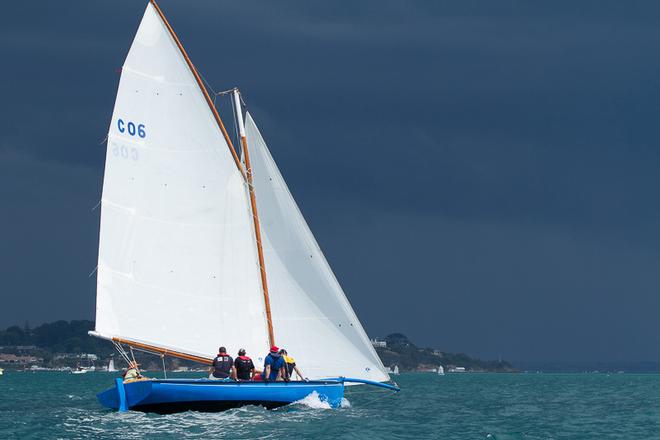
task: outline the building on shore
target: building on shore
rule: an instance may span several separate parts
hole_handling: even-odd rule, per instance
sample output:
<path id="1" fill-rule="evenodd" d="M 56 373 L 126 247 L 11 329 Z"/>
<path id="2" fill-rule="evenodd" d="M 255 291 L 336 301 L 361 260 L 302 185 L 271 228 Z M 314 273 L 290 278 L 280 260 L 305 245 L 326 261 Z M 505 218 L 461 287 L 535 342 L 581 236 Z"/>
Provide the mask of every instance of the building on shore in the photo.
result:
<path id="1" fill-rule="evenodd" d="M 42 358 L 38 358 L 34 356 L 26 355 L 19 355 L 4 353 L 0 354 L 0 363 L 19 364 L 25 364 L 29 363 L 42 362 L 43 360 Z"/>

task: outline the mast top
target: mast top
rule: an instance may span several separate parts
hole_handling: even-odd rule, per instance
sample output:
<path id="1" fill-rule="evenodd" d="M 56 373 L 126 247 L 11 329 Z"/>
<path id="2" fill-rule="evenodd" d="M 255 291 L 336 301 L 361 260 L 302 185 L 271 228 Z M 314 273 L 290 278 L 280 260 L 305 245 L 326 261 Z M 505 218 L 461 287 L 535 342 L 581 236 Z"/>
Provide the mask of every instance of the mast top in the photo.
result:
<path id="1" fill-rule="evenodd" d="M 245 129 L 242 111 L 240 93 L 239 89 L 237 87 L 233 89 L 233 95 L 239 132 L 241 139 L 245 138 Z"/>

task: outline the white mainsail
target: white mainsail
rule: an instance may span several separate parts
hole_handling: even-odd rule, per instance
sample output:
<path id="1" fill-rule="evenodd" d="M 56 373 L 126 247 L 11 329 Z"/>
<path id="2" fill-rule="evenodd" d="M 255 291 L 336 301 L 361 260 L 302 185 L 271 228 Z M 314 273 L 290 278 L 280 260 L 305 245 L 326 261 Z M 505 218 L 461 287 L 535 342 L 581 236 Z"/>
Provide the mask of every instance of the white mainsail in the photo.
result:
<path id="1" fill-rule="evenodd" d="M 96 334 L 108 338 L 116 337 L 208 358 L 213 357 L 219 345 L 225 345 L 232 353 L 243 347 L 254 356 L 268 352 L 268 340 L 264 304 L 246 186 L 199 86 L 179 48 L 153 5 L 149 3 L 123 67 L 109 134 L 103 190 L 97 285 Z"/>
<path id="2" fill-rule="evenodd" d="M 330 377 L 339 375 L 378 381 L 390 380 L 388 374 L 376 353 L 301 213 L 250 114 L 246 114 L 246 136 L 253 174 L 262 234 L 273 322 L 277 342 L 295 358 L 303 373 L 313 378 Z"/>

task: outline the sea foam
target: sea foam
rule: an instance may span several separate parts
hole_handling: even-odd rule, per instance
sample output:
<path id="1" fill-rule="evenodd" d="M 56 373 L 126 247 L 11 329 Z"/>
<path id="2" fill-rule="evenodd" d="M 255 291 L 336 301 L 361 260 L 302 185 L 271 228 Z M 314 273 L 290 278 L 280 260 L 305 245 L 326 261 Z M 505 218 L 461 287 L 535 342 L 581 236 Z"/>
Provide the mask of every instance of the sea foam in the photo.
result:
<path id="1" fill-rule="evenodd" d="M 332 408 L 328 401 L 324 399 L 323 400 L 315 390 L 304 398 L 293 403 L 295 404 L 305 406 L 309 408 L 316 409 L 332 409 Z M 341 403 L 341 407 L 350 407 L 350 403 L 347 399 L 343 398 Z"/>

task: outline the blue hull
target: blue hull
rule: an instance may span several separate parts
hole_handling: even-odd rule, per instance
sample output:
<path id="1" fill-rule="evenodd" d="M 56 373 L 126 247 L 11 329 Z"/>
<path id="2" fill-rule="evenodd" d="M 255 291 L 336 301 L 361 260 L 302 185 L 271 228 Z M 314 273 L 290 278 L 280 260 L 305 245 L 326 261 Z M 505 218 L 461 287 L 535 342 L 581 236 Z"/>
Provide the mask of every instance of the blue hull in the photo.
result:
<path id="1" fill-rule="evenodd" d="M 205 379 L 174 379 L 137 381 L 124 384 L 117 378 L 115 386 L 97 395 L 99 401 L 104 407 L 120 410 L 132 410 L 161 413 L 172 413 L 191 410 L 213 412 L 249 405 L 259 405 L 270 409 L 280 407 L 302 399 L 315 392 L 332 407 L 340 407 L 344 392 L 344 385 L 342 381 L 330 380 L 303 382 L 250 382 L 216 381 Z"/>

